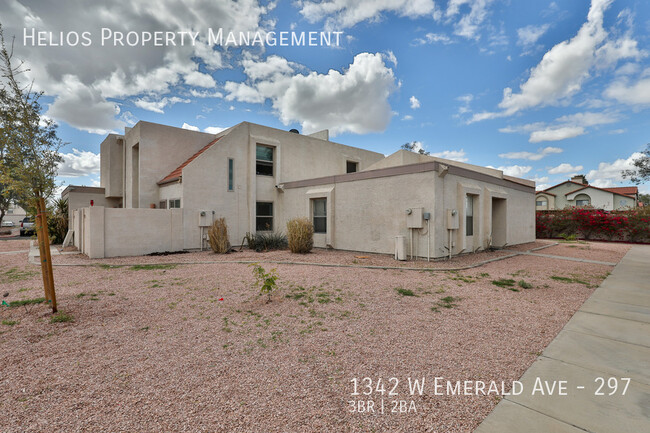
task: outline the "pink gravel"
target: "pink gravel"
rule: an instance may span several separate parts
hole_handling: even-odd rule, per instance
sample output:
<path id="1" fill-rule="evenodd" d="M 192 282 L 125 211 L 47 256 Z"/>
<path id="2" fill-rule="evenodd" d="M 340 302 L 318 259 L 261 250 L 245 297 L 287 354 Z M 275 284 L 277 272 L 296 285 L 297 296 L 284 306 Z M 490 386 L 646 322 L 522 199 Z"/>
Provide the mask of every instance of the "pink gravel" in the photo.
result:
<path id="1" fill-rule="evenodd" d="M 300 259 L 286 252 L 221 256 L 205 253 L 92 261 L 79 255 L 55 256 L 54 263 L 156 263 L 255 257 L 267 270 L 276 267 L 281 283 L 270 304 L 254 290 L 251 270 L 246 264 L 192 264 L 153 269 L 54 266 L 60 310 L 74 317 L 74 322 L 52 324 L 45 304 L 0 310 L 2 321 L 17 321 L 16 325 L 0 325 L 0 414 L 0 432 L 80 431 L 271 432 L 471 432 L 499 401 L 495 396 L 435 396 L 430 385 L 437 375 L 450 380 L 512 381 L 519 378 L 613 267 L 548 258 L 516 256 L 462 272 L 439 272 L 263 264 L 265 260 Z M 400 378 L 399 399 L 415 402 L 417 413 L 354 414 L 347 411 L 352 391 L 351 378 Z M 8 301 L 42 296 L 39 267 L 27 264 L 26 254 L 0 255 L 0 283 Z M 607 261 L 617 262 L 628 250 L 618 245 L 588 243 Z M 352 262 L 350 256 L 367 254 L 321 250 L 306 257 L 310 260 Z M 530 282 L 534 288 L 514 292 L 494 285 L 490 281 L 503 278 Z M 427 379 L 424 395 L 408 396 L 406 382 L 409 377 Z M 575 251 L 568 245 L 558 245 L 553 254 L 569 256 Z M 438 305 L 445 296 L 455 297 L 453 309 Z M 391 258 L 373 256 L 368 262 L 396 264 Z M 552 274 L 582 281 L 566 283 L 549 278 Z M 456 265 L 476 258 L 467 257 L 439 263 Z M 396 288 L 411 289 L 417 296 L 401 296 Z M 504 253 L 484 253 L 483 260 Z M 18 241 L 2 241 L 23 249 Z M 378 403 L 381 394 L 369 397 Z"/>

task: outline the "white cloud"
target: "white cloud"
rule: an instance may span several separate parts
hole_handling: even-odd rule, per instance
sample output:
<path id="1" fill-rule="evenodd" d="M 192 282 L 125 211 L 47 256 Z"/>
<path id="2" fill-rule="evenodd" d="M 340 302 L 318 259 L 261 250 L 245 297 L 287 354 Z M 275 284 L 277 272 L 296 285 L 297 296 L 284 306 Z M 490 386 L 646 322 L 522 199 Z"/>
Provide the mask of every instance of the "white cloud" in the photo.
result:
<path id="1" fill-rule="evenodd" d="M 204 129 L 204 132 L 212 134 L 217 134 L 220 132 L 221 132 L 227 128 L 212 126 Z"/>
<path id="2" fill-rule="evenodd" d="M 435 5 L 433 0 L 395 0 L 385 1 L 367 0 L 363 1 L 355 0 L 328 0 L 320 1 L 298 0 L 296 3 L 305 19 L 311 23 L 315 23 L 325 20 L 325 28 L 331 30 L 340 30 L 352 27 L 360 22 L 367 21 L 375 22 L 381 20 L 383 13 L 391 12 L 404 17 L 415 18 L 423 16 L 433 16 L 435 12 Z"/>
<path id="3" fill-rule="evenodd" d="M 422 38 L 417 38 L 410 44 L 415 46 L 420 45 L 440 43 L 446 45 L 453 43 L 450 37 L 444 34 L 436 33 L 428 33 Z"/>
<path id="4" fill-rule="evenodd" d="M 525 27 L 517 29 L 518 41 L 518 45 L 528 48 L 536 44 L 540 37 L 544 35 L 550 27 L 550 23 L 536 26 L 534 25 L 529 25 Z"/>
<path id="5" fill-rule="evenodd" d="M 488 7 L 493 0 L 450 0 L 445 15 L 448 20 L 457 16 L 461 17 L 455 24 L 455 29 L 454 33 L 460 36 L 470 39 L 478 39 L 478 34 L 481 25 L 487 17 L 488 13 Z M 461 12 L 461 7 L 465 5 L 469 6 L 469 12 L 464 15 Z"/>
<path id="6" fill-rule="evenodd" d="M 555 154 L 562 153 L 563 149 L 555 147 L 547 147 L 543 148 L 540 148 L 536 153 L 524 151 L 516 152 L 511 152 L 499 154 L 499 157 L 507 159 L 522 159 L 536 161 L 540 160 L 546 156 L 551 154 Z"/>
<path id="7" fill-rule="evenodd" d="M 397 67 L 398 61 L 396 57 L 393 52 L 394 51 L 388 50 L 385 55 L 385 57 L 387 61 L 392 63 L 395 67 L 396 65 Z"/>
<path id="8" fill-rule="evenodd" d="M 528 142 L 535 143 L 547 141 L 558 141 L 579 136 L 585 134 L 585 131 L 583 127 L 566 127 L 552 128 L 550 127 L 545 129 L 532 132 Z"/>
<path id="9" fill-rule="evenodd" d="M 31 70 L 24 78 L 34 79 L 37 89 L 54 98 L 51 116 L 82 130 L 103 133 L 121 128 L 125 124 L 117 119 L 111 102 L 106 98 L 148 97 L 155 101 L 180 85 L 214 89 L 216 82 L 208 73 L 198 71 L 199 64 L 203 64 L 208 71 L 229 66 L 224 64 L 220 52 L 207 45 L 207 31 L 208 27 L 239 31 L 267 31 L 271 24 L 264 18 L 274 4 L 262 5 L 256 0 L 240 0 L 236 2 L 193 1 L 190 6 L 180 7 L 175 0 L 160 0 L 153 3 L 134 2 L 126 0 L 113 0 L 91 8 L 80 2 L 21 2 L 17 0 L 2 0 L 2 21 L 6 38 L 17 35 L 17 42 L 22 39 L 23 28 L 50 31 L 56 37 L 62 32 L 73 30 L 79 33 L 89 30 L 93 35 L 93 46 L 89 48 L 64 46 L 48 49 L 16 43 L 16 59 L 27 59 L 26 67 Z M 104 27 L 125 33 L 129 31 L 197 31 L 200 33 L 197 45 L 173 46 L 162 49 L 147 47 L 115 47 L 111 44 L 99 47 L 99 29 Z"/>
<path id="10" fill-rule="evenodd" d="M 402 120 L 409 121 L 407 120 L 412 120 L 413 118 L 414 117 L 410 115 L 406 115 L 402 117 Z"/>
<path id="11" fill-rule="evenodd" d="M 262 61 L 252 59 L 245 64 L 245 72 L 249 78 L 245 83 L 227 82 L 224 87 L 228 93 L 225 99 L 253 103 L 262 103 L 268 99 L 284 124 L 299 122 L 306 133 L 329 128 L 332 135 L 344 132 L 363 133 L 384 131 L 393 115 L 387 98 L 396 88 L 395 78 L 392 70 L 385 65 L 382 54 L 359 53 L 355 56 L 353 61 L 343 73 L 332 69 L 326 74 L 310 72 L 306 75 L 294 73 L 298 66 L 275 56 Z"/>
<path id="12" fill-rule="evenodd" d="M 563 163 L 559 165 L 548 170 L 549 175 L 550 174 L 560 174 L 575 173 L 579 172 L 585 168 L 581 165 L 573 166 L 571 164 L 567 163 Z"/>
<path id="13" fill-rule="evenodd" d="M 626 77 L 615 82 L 607 88 L 604 94 L 608 97 L 629 105 L 643 105 L 650 104 L 650 78 L 641 79 L 633 83 L 631 83 Z"/>
<path id="14" fill-rule="evenodd" d="M 216 86 L 216 82 L 211 75 L 199 72 L 200 71 L 192 71 L 184 75 L 184 80 L 186 84 L 198 87 L 208 88 L 212 88 Z"/>
<path id="15" fill-rule="evenodd" d="M 466 152 L 462 149 L 457 151 L 455 150 L 447 150 L 440 152 L 432 153 L 429 155 L 441 158 L 446 159 L 462 162 L 468 161 L 468 158 L 466 156 Z"/>
<path id="16" fill-rule="evenodd" d="M 600 112 L 592 112 L 586 111 L 563 116 L 556 118 L 552 123 L 538 122 L 516 126 L 507 126 L 498 130 L 503 133 L 530 133 L 529 142 L 557 141 L 585 134 L 587 132 L 586 128 L 603 125 L 616 122 L 620 120 L 620 114 L 614 111 Z"/>
<path id="17" fill-rule="evenodd" d="M 200 131 L 200 128 L 196 126 L 195 126 L 185 123 L 184 122 L 181 128 L 193 131 Z"/>
<path id="18" fill-rule="evenodd" d="M 598 168 L 594 170 L 590 170 L 587 174 L 590 184 L 597 187 L 608 187 L 615 186 L 617 183 L 626 181 L 622 178 L 621 173 L 623 170 L 634 169 L 633 162 L 636 158 L 637 159 L 644 155 L 639 152 L 635 152 L 625 159 L 621 158 L 611 162 L 603 162 L 599 163 Z"/>
<path id="19" fill-rule="evenodd" d="M 416 109 L 420 108 L 421 105 L 419 100 L 414 96 L 411 96 L 409 100 L 411 109 Z"/>
<path id="20" fill-rule="evenodd" d="M 57 175 L 63 177 L 80 177 L 89 175 L 99 173 L 100 169 L 100 155 L 89 151 L 81 151 L 75 148 L 73 148 L 71 153 L 60 153 L 64 161 L 59 165 Z"/>
<path id="21" fill-rule="evenodd" d="M 65 76 L 62 82 L 57 85 L 57 96 L 46 114 L 57 121 L 63 121 L 75 128 L 97 134 L 103 135 L 109 132 L 123 128 L 124 123 L 114 117 L 121 111 L 115 103 L 104 100 L 97 90 L 81 83 L 77 77 L 71 76 Z"/>
<path id="22" fill-rule="evenodd" d="M 532 170 L 532 166 L 527 166 L 513 165 L 511 166 L 500 166 L 495 169 L 500 170 L 506 175 L 516 177 L 522 177 Z M 494 167 L 489 167 L 492 168 Z"/>
<path id="23" fill-rule="evenodd" d="M 164 114 L 164 108 L 178 103 L 188 103 L 192 101 L 190 100 L 177 97 L 165 97 L 159 100 L 151 100 L 147 98 L 139 99 L 135 100 L 134 102 L 137 107 L 150 111 L 162 114 Z"/>
<path id="24" fill-rule="evenodd" d="M 636 42 L 627 35 L 618 40 L 608 39 L 608 33 L 603 27 L 603 15 L 613 0 L 593 0 L 586 21 L 573 38 L 559 43 L 546 52 L 539 64 L 532 69 L 527 80 L 521 84 L 518 94 L 508 87 L 504 89 L 502 101 L 498 105 L 502 112 L 485 112 L 475 114 L 469 122 L 473 122 L 512 115 L 524 109 L 554 104 L 567 99 L 580 91 L 584 82 L 590 78 L 590 70 L 595 67 L 601 68 L 608 67 L 625 58 L 637 58 L 643 54 L 636 48 Z"/>
<path id="25" fill-rule="evenodd" d="M 193 97 L 198 98 L 223 98 L 223 94 L 221 92 L 215 91 L 210 91 L 204 90 L 200 91 L 195 89 L 191 89 L 189 94 Z"/>

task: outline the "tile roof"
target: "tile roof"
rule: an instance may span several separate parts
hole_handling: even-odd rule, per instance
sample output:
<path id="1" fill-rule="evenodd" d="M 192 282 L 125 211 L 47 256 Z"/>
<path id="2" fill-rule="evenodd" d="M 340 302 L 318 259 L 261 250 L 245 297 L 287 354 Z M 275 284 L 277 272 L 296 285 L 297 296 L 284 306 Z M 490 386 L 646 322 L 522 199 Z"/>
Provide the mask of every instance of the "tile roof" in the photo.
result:
<path id="1" fill-rule="evenodd" d="M 536 191 L 536 194 L 544 194 L 554 196 L 556 196 L 556 194 L 545 191 L 547 190 L 543 190 L 541 191 Z"/>
<path id="2" fill-rule="evenodd" d="M 178 167 L 157 183 L 160 185 L 178 180 L 182 177 L 182 172 L 183 168 L 187 166 L 191 162 L 217 142 L 221 137 L 218 137 L 212 141 L 189 158 Z"/>
<path id="3" fill-rule="evenodd" d="M 590 185 L 584 185 L 584 186 L 575 190 L 569 192 L 564 195 L 567 196 L 574 193 L 584 189 L 590 188 L 603 191 L 609 192 L 614 194 L 623 196 L 631 198 L 635 198 L 633 197 L 616 191 L 612 191 L 613 188 L 605 189 L 606 188 L 601 188 Z"/>
<path id="4" fill-rule="evenodd" d="M 605 190 L 619 194 L 630 195 L 636 195 L 638 192 L 638 187 L 612 187 L 610 188 L 602 188 L 605 189 Z"/>

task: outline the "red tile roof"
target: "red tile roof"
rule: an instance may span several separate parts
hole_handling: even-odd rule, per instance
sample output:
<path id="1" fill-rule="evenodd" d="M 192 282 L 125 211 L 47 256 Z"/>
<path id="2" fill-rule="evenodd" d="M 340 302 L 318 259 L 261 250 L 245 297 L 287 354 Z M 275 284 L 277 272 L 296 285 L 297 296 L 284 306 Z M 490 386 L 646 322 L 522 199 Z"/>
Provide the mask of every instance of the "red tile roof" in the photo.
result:
<path id="1" fill-rule="evenodd" d="M 160 185 L 178 180 L 182 177 L 182 172 L 183 168 L 187 166 L 191 162 L 217 142 L 221 137 L 218 137 L 212 141 L 189 158 L 183 163 L 164 178 L 157 183 Z"/>
<path id="2" fill-rule="evenodd" d="M 590 188 L 598 190 L 610 192 L 615 194 L 632 198 L 635 198 L 633 197 L 616 191 L 612 191 L 612 189 L 617 189 L 615 188 L 602 188 L 596 187 L 592 185 L 584 185 L 584 186 L 575 190 L 569 192 L 564 195 L 567 196 L 574 193 L 584 189 Z"/>
<path id="3" fill-rule="evenodd" d="M 539 194 L 544 194 L 554 196 L 555 196 L 557 195 L 552 193 L 545 191 L 547 190 L 542 190 L 544 191 L 536 191 L 536 195 Z"/>
<path id="4" fill-rule="evenodd" d="M 605 190 L 619 194 L 630 195 L 636 195 L 638 192 L 638 187 L 612 187 L 610 188 L 602 188 L 605 189 Z"/>

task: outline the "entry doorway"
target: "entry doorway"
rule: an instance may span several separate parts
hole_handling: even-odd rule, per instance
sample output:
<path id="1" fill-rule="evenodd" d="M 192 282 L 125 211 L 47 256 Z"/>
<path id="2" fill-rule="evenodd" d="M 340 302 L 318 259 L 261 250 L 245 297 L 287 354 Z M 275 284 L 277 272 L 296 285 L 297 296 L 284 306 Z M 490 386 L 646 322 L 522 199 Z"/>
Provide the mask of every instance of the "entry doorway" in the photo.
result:
<path id="1" fill-rule="evenodd" d="M 507 200 L 503 198 L 493 198 L 492 199 L 492 241 L 491 243 L 493 247 L 504 247 L 507 242 Z"/>

